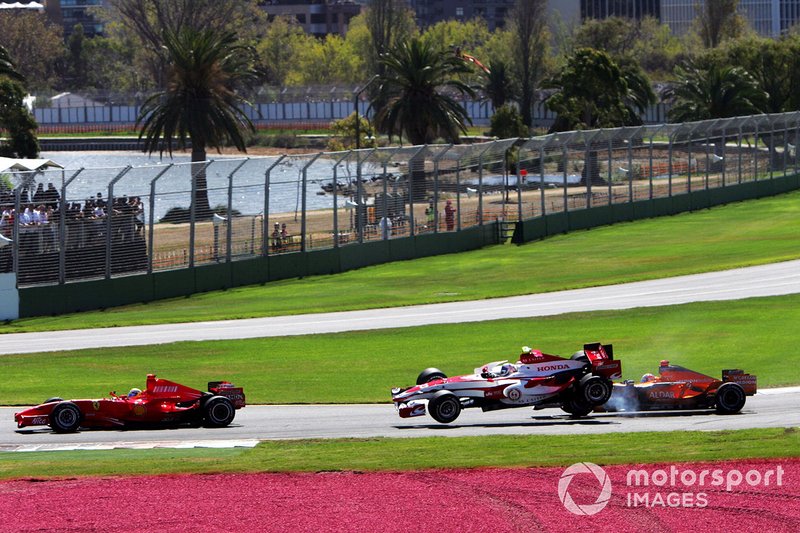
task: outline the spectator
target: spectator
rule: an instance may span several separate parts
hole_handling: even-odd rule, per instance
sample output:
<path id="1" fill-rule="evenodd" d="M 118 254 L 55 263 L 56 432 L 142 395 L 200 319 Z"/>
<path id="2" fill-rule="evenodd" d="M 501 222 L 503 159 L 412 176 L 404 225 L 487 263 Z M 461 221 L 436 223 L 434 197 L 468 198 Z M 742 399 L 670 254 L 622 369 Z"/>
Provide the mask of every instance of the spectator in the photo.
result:
<path id="1" fill-rule="evenodd" d="M 33 203 L 38 205 L 44 202 L 46 198 L 45 197 L 45 193 L 43 187 L 43 183 L 39 183 L 34 194 L 32 199 Z"/>
<path id="2" fill-rule="evenodd" d="M 273 231 L 271 235 L 272 239 L 272 246 L 273 250 L 279 250 L 281 247 L 281 237 L 280 224 L 275 222 Z"/>
<path id="3" fill-rule="evenodd" d="M 453 231 L 455 224 L 455 214 L 456 210 L 452 205 L 452 201 L 447 199 L 445 207 L 445 219 L 446 227 L 447 231 Z"/>

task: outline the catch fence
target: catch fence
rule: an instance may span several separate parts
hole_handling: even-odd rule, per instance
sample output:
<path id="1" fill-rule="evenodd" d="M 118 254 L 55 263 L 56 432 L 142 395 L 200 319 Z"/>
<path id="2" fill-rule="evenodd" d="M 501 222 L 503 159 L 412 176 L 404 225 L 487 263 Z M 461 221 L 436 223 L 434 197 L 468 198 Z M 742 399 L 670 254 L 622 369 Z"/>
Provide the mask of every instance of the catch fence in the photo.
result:
<path id="1" fill-rule="evenodd" d="M 514 222 L 562 212 L 710 191 L 797 173 L 796 141 L 800 133 L 800 112 L 685 123 L 560 133 L 526 139 L 508 139 L 468 145 L 433 145 L 269 157 L 228 157 L 202 162 L 104 168 L 86 168 L 3 173 L 0 177 L 0 272 L 16 272 L 18 287 L 59 284 L 237 261 L 243 259 L 342 247 L 433 233 L 456 232 L 495 221 Z"/>

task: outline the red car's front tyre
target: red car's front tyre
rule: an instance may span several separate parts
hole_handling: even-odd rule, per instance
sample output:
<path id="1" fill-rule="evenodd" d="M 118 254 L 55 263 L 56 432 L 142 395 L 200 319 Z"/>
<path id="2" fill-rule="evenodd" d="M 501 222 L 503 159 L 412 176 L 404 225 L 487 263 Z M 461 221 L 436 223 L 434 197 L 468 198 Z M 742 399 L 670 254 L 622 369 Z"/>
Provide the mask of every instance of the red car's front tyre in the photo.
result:
<path id="1" fill-rule="evenodd" d="M 74 402 L 64 401 L 59 403 L 54 407 L 49 416 L 50 427 L 57 433 L 65 433 L 77 431 L 82 421 L 83 416 L 79 408 Z"/>

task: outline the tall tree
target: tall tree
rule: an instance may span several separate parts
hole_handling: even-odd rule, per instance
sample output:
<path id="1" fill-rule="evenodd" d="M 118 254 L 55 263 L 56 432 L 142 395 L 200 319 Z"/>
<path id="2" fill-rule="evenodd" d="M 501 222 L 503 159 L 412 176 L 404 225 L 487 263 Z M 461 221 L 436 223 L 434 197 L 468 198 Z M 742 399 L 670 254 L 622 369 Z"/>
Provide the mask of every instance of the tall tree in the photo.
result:
<path id="1" fill-rule="evenodd" d="M 371 42 L 369 48 L 364 51 L 367 67 L 367 73 L 370 77 L 375 74 L 384 75 L 386 66 L 381 60 L 382 56 L 392 49 L 399 43 L 404 41 L 415 34 L 417 30 L 413 12 L 409 7 L 406 0 L 372 0 L 366 10 L 364 16 L 365 23 L 369 33 Z"/>
<path id="2" fill-rule="evenodd" d="M 466 127 L 471 121 L 463 106 L 448 93 L 455 93 L 471 96 L 475 94 L 471 87 L 458 79 L 458 75 L 469 71 L 469 67 L 452 52 L 437 50 L 416 37 L 400 44 L 386 54 L 381 61 L 385 68 L 385 74 L 379 78 L 380 84 L 378 100 L 386 102 L 385 106 L 378 109 L 376 117 L 379 127 L 390 135 L 403 135 L 411 144 L 418 145 L 430 143 L 439 136 L 450 142 L 458 142 L 459 132 L 466 132 Z"/>
<path id="3" fill-rule="evenodd" d="M 8 132 L 6 143 L 0 144 L 0 156 L 34 158 L 38 155 L 39 147 L 35 132 L 37 125 L 27 108 L 23 103 L 25 92 L 23 84 L 25 79 L 16 69 L 15 65 L 6 49 L 0 45 L 0 127 Z"/>
<path id="4" fill-rule="evenodd" d="M 513 62 L 519 82 L 520 94 L 520 105 L 523 122 L 529 129 L 532 124 L 532 107 L 535 97 L 535 91 L 543 73 L 544 58 L 546 54 L 547 42 L 547 0 L 517 0 L 510 13 L 508 25 L 514 37 L 513 46 Z"/>
<path id="5" fill-rule="evenodd" d="M 38 13 L 18 12 L 21 10 L 0 10 L 0 43 L 16 61 L 19 72 L 25 75 L 28 80 L 29 89 L 34 90 L 48 89 L 56 83 L 56 66 L 64 53 L 63 33 L 61 27 L 50 22 Z"/>
<path id="6" fill-rule="evenodd" d="M 269 85 L 281 86 L 285 85 L 290 72 L 294 70 L 297 64 L 297 58 L 303 49 L 308 48 L 315 38 L 305 33 L 302 28 L 294 19 L 282 16 L 277 16 L 270 22 L 265 33 L 256 46 L 259 58 L 259 68 L 265 75 L 265 80 Z"/>
<path id="7" fill-rule="evenodd" d="M 167 150 L 171 156 L 174 142 L 181 150 L 191 141 L 191 162 L 205 162 L 207 146 L 218 149 L 230 143 L 240 151 L 246 152 L 245 130 L 254 131 L 254 126 L 238 105 L 246 103 L 237 90 L 240 84 L 255 80 L 255 52 L 253 48 L 240 44 L 235 34 L 205 30 L 199 31 L 188 27 L 177 32 L 165 31 L 164 41 L 169 60 L 166 89 L 151 96 L 142 107 L 137 121 L 142 127 L 139 137 L 145 140 L 145 151 L 150 153 Z M 206 176 L 202 166 L 200 171 L 193 171 L 196 195 L 193 199 L 196 216 L 207 217 L 211 214 L 208 197 Z"/>
<path id="8" fill-rule="evenodd" d="M 721 44 L 723 40 L 740 36 L 746 27 L 745 19 L 737 12 L 739 0 L 705 0 L 696 5 L 696 16 L 695 21 L 698 33 L 703 43 L 706 48 L 715 48 Z"/>
<path id="9" fill-rule="evenodd" d="M 164 36 L 167 32 L 176 33 L 186 29 L 224 33 L 235 31 L 245 41 L 255 41 L 259 33 L 265 26 L 266 15 L 255 0 L 109 0 L 110 9 L 105 16 L 110 21 L 119 22 L 123 29 L 136 38 L 140 44 L 137 51 L 155 83 L 156 87 L 163 88 L 167 82 L 167 71 L 170 58 L 165 48 Z"/>

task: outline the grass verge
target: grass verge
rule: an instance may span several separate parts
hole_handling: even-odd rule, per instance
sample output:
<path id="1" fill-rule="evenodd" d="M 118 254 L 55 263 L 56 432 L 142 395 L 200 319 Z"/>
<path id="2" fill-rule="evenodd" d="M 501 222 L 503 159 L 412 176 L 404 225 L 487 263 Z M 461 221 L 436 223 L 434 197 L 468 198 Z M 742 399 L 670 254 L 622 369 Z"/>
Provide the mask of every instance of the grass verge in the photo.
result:
<path id="1" fill-rule="evenodd" d="M 702 211 L 575 232 L 520 246 L 493 246 L 470 252 L 385 264 L 334 275 L 282 281 L 94 312 L 17 320 L 0 326 L 0 333 L 215 320 L 399 306 L 437 302 L 473 300 L 627 282 L 733 268 L 800 258 L 800 191 L 780 196 L 728 205 Z"/>
<path id="2" fill-rule="evenodd" d="M 0 453 L 0 479 L 122 475 L 240 472 L 389 471 L 446 468 L 562 466 L 581 461 L 590 461 L 600 465 L 752 459 L 757 458 L 796 457 L 800 455 L 800 432 L 795 427 L 730 431 L 653 432 L 591 435 L 451 437 L 299 440 L 263 442 L 253 449 L 124 450 L 61 452 Z"/>
<path id="3" fill-rule="evenodd" d="M 471 373 L 474 368 L 489 361 L 516 358 L 523 343 L 551 353 L 569 356 L 586 342 L 601 341 L 614 343 L 616 357 L 622 361 L 624 378 L 638 379 L 644 372 L 655 372 L 661 358 L 717 377 L 723 368 L 741 368 L 758 376 L 760 387 L 800 384 L 800 374 L 788 371 L 800 340 L 800 294 L 722 302 L 705 302 L 674 306 L 572 314 L 548 317 L 305 336 L 181 343 L 112 349 L 104 348 L 43 354 L 23 354 L 0 357 L 0 373 L 8 386 L 0 388 L 0 405 L 36 404 L 55 394 L 66 398 L 98 397 L 110 390 L 126 391 L 133 386 L 142 387 L 147 372 L 200 388 L 211 379 L 228 379 L 245 388 L 249 403 L 355 403 L 388 401 L 390 387 L 412 385 L 421 369 L 435 365 L 450 375 Z"/>

